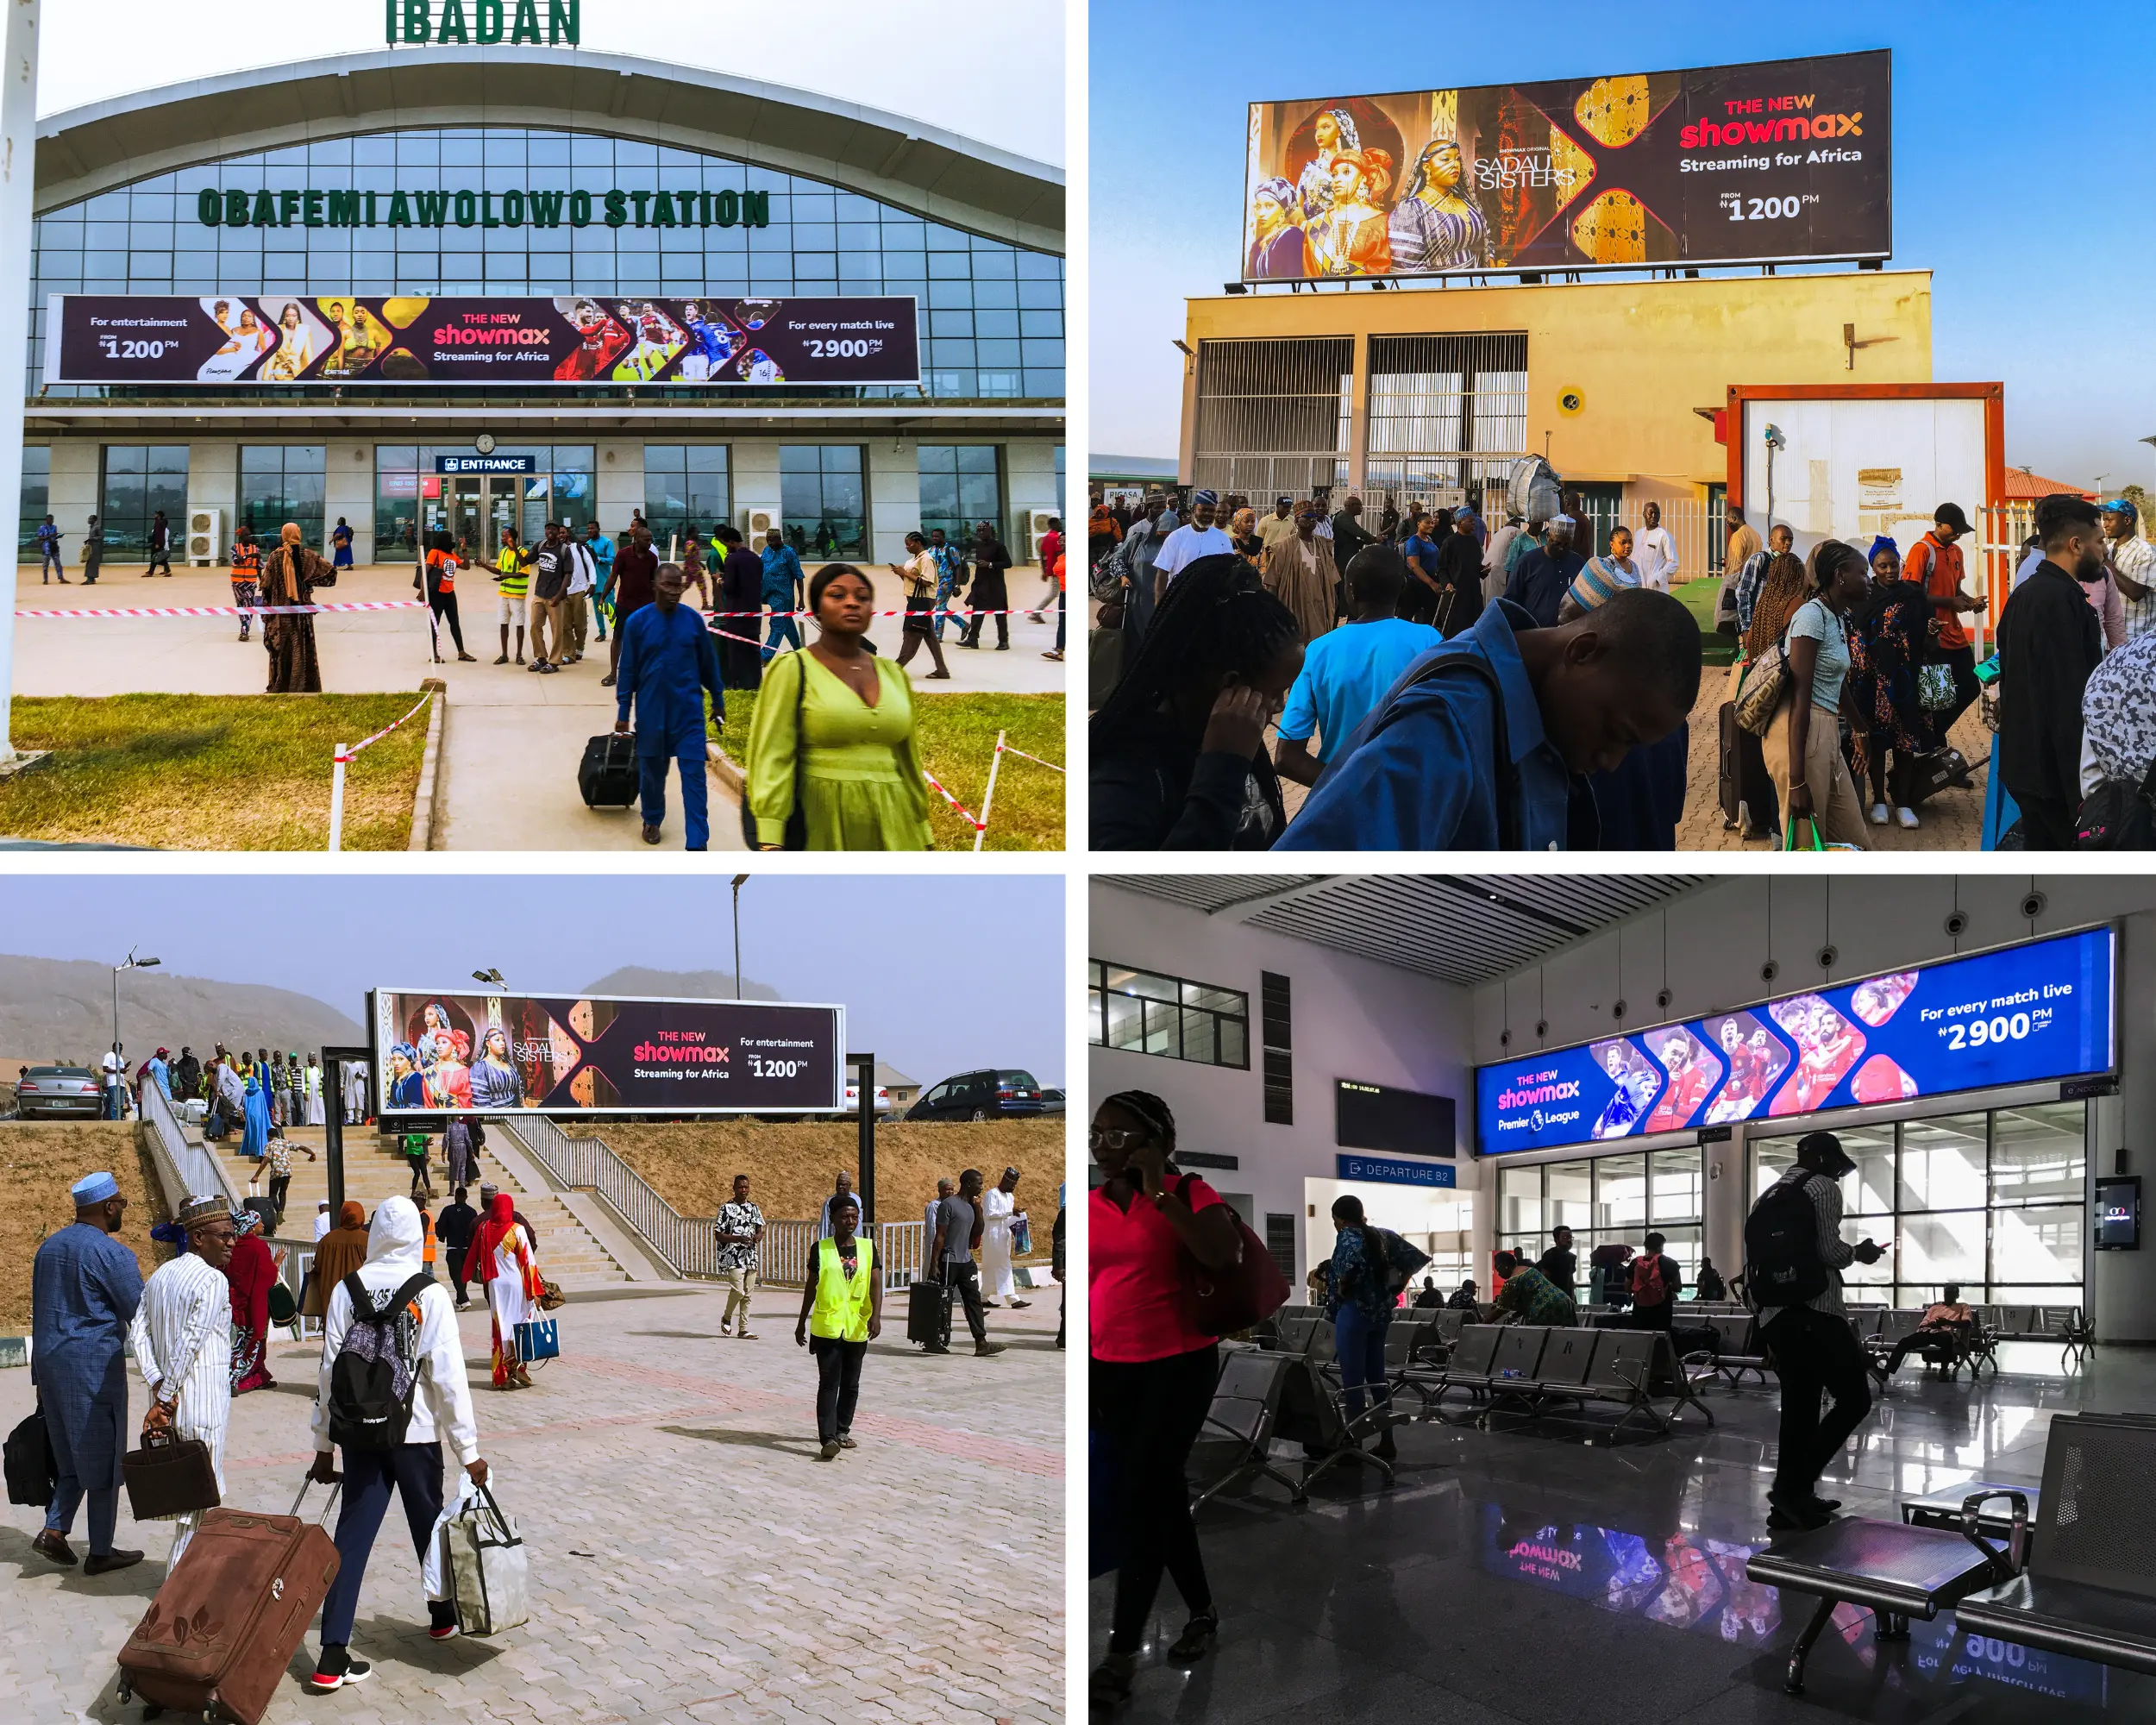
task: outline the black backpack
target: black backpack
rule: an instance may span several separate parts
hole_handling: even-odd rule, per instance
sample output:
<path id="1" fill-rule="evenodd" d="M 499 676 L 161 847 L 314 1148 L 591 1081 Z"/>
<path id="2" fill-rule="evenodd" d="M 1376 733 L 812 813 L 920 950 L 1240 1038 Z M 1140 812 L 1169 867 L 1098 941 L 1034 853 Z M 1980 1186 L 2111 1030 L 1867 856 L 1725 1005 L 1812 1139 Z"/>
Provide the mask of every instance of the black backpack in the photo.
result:
<path id="1" fill-rule="evenodd" d="M 2138 785 L 2128 780 L 2106 778 L 2084 800 L 2077 819 L 2075 848 L 2084 850 L 2145 850 L 2156 849 L 2156 762 Z"/>
<path id="2" fill-rule="evenodd" d="M 1804 1187 L 1810 1173 L 1796 1170 L 1760 1195 L 1745 1224 L 1745 1283 L 1747 1297 L 1755 1308 L 1790 1306 L 1825 1294 L 1831 1283 L 1828 1270 L 1818 1250 L 1819 1214 Z"/>
<path id="3" fill-rule="evenodd" d="M 351 1321 L 330 1371 L 329 1434 L 333 1444 L 367 1452 L 386 1452 L 403 1445 L 417 1385 L 417 1361 L 404 1358 L 397 1339 L 397 1320 L 406 1305 L 434 1283 L 430 1273 L 416 1273 L 378 1306 L 355 1270 L 342 1283 L 351 1304 Z"/>

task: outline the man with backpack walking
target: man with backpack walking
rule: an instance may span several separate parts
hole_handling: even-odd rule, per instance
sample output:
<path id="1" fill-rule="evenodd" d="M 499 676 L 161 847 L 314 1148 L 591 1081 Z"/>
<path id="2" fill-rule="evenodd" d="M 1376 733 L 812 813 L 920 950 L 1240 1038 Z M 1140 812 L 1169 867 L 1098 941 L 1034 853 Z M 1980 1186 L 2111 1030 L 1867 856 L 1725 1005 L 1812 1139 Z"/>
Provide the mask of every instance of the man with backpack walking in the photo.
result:
<path id="1" fill-rule="evenodd" d="M 323 1606 L 320 1657 L 306 1686 L 312 1694 L 329 1693 L 369 1675 L 370 1662 L 352 1658 L 348 1646 L 367 1564 L 394 1490 L 400 1499 L 422 1563 L 444 1502 L 444 1443 L 476 1484 L 486 1484 L 488 1465 L 479 1455 L 475 1421 L 451 1295 L 423 1261 L 423 1227 L 411 1200 L 394 1196 L 377 1208 L 370 1228 L 368 1261 L 328 1291 L 313 1435 L 317 1456 L 309 1477 L 327 1484 L 338 1479 L 332 1452 L 342 1447 L 344 1490 L 335 1539 L 342 1565 Z M 443 1640 L 457 1633 L 453 1602 L 429 1602 L 430 1638 Z"/>
<path id="2" fill-rule="evenodd" d="M 1777 1470 L 1770 1494 L 1769 1528 L 1777 1532 L 1823 1527 L 1839 1502 L 1816 1496 L 1818 1477 L 1871 1409 L 1865 1354 L 1845 1316 L 1840 1270 L 1853 1261 L 1872 1264 L 1884 1254 L 1871 1238 L 1852 1245 L 1841 1239 L 1842 1199 L 1838 1182 L 1855 1166 L 1833 1133 L 1814 1131 L 1798 1140 L 1796 1163 L 1755 1203 L 1745 1225 L 1745 1278 L 1758 1312 L 1760 1337 L 1773 1353 L 1782 1391 Z M 1833 1410 L 1821 1419 L 1822 1391 L 1833 1399 Z"/>
<path id="3" fill-rule="evenodd" d="M 1664 1251 L 1667 1238 L 1660 1233 L 1649 1233 L 1644 1240 L 1645 1250 L 1630 1263 L 1629 1270 L 1633 1309 L 1631 1322 L 1633 1328 L 1670 1330 L 1674 1321 L 1677 1301 L 1684 1284 L 1681 1266 Z"/>

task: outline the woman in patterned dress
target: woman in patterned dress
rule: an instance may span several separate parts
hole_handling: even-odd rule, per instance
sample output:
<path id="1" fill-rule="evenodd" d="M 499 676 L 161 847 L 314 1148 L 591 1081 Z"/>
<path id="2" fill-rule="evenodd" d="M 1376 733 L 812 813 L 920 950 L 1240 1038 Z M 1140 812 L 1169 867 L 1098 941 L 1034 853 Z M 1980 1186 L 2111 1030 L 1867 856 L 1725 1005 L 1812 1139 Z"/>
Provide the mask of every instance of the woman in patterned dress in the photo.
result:
<path id="1" fill-rule="evenodd" d="M 492 1382 L 497 1389 L 533 1387 L 527 1367 L 517 1354 L 516 1326 L 537 1317 L 542 1285 L 524 1228 L 516 1221 L 511 1196 L 498 1192 L 474 1242 L 469 1257 L 487 1291 L 492 1318 Z"/>

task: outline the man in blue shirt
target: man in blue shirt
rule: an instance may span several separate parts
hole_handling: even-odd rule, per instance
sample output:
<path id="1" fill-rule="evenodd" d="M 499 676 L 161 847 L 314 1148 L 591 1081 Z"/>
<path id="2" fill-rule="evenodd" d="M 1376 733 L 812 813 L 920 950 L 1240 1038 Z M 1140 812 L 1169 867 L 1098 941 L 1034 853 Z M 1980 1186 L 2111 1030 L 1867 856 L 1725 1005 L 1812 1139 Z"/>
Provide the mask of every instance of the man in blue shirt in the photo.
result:
<path id="1" fill-rule="evenodd" d="M 1571 549 L 1572 519 L 1560 515 L 1549 522 L 1543 544 L 1526 552 L 1510 579 L 1504 598 L 1526 611 L 1537 628 L 1555 627 L 1563 602 L 1586 560 Z"/>
<path id="2" fill-rule="evenodd" d="M 1348 568 L 1348 581 L 1354 613 L 1344 624 L 1311 642 L 1279 721 L 1275 766 L 1281 775 L 1307 786 L 1318 783 L 1321 768 L 1343 754 L 1348 737 L 1376 706 L 1409 664 L 1444 638 L 1436 629 L 1395 615 L 1406 583 L 1405 564 L 1395 548 L 1376 543 L 1357 553 Z M 1314 759 L 1307 747 L 1313 731 L 1321 740 Z"/>
<path id="3" fill-rule="evenodd" d="M 1406 596 L 1401 613 L 1413 622 L 1429 625 L 1434 618 L 1444 586 L 1439 576 L 1439 549 L 1430 531 L 1432 519 L 1428 512 L 1417 509 L 1410 511 L 1410 529 L 1400 549 L 1405 561 Z"/>
<path id="4" fill-rule="evenodd" d="M 709 849 L 705 692 L 711 692 L 716 716 L 724 723 L 724 690 L 710 632 L 701 615 L 680 603 L 689 580 L 677 565 L 662 567 L 655 583 L 655 603 L 635 612 L 621 629 L 622 651 L 617 675 L 617 735 L 630 735 L 632 699 L 636 706 L 636 738 L 644 843 L 657 844 L 665 811 L 665 790 L 668 759 L 679 761 L 688 850 Z"/>
<path id="5" fill-rule="evenodd" d="M 586 547 L 592 557 L 596 571 L 591 599 L 592 610 L 597 626 L 596 640 L 605 643 L 607 615 L 611 603 L 615 547 L 613 542 L 603 533 L 596 518 L 587 524 Z"/>
<path id="6" fill-rule="evenodd" d="M 61 532 L 55 525 L 53 515 L 47 513 L 36 530 L 36 541 L 41 552 L 41 585 L 48 582 L 56 575 L 60 584 L 67 584 L 61 556 Z"/>
<path id="7" fill-rule="evenodd" d="M 768 531 L 761 555 L 763 569 L 761 599 L 769 613 L 768 636 L 761 655 L 766 664 L 774 656 L 780 641 L 789 641 L 797 650 L 802 647 L 802 636 L 794 612 L 804 607 L 804 572 L 797 553 L 784 543 L 781 532 L 774 527 Z"/>
<path id="8" fill-rule="evenodd" d="M 1668 595 L 1635 590 L 1619 593 L 1595 612 L 1557 629 L 1535 629 L 1520 608 L 1504 599 L 1487 607 L 1475 629 L 1421 655 L 1332 762 L 1275 847 L 1291 850 L 1551 850 L 1569 847 L 1576 791 L 1587 814 L 1593 802 L 1576 776 L 1615 768 L 1633 748 L 1655 743 L 1683 725 L 1697 698 L 1701 662 L 1699 627 L 1682 603 Z"/>

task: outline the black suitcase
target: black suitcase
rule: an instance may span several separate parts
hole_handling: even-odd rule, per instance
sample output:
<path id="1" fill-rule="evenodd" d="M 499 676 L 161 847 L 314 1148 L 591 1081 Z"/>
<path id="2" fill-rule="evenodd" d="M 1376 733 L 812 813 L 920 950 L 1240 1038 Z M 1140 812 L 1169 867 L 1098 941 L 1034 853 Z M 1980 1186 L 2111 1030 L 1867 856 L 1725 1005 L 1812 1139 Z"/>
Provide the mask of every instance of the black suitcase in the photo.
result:
<path id="1" fill-rule="evenodd" d="M 1762 741 L 1738 724 L 1733 702 L 1723 702 L 1719 712 L 1719 799 L 1726 830 L 1735 830 L 1743 818 L 1748 832 L 1771 833 L 1777 829 L 1777 800 L 1771 777 L 1766 770 Z"/>
<path id="2" fill-rule="evenodd" d="M 917 1280 L 909 1285 L 906 1336 L 909 1342 L 937 1346 L 947 1346 L 951 1332 L 954 1290 L 948 1283 Z"/>
<path id="3" fill-rule="evenodd" d="M 639 777 L 633 737 L 610 733 L 588 739 L 579 769 L 579 787 L 585 804 L 592 808 L 626 808 L 636 803 L 639 791 Z"/>
<path id="4" fill-rule="evenodd" d="M 1922 756 L 1903 757 L 1897 750 L 1888 774 L 1890 793 L 1896 806 L 1914 809 L 1946 787 L 1971 788 L 1969 764 L 1959 750 L 1948 746 Z"/>

